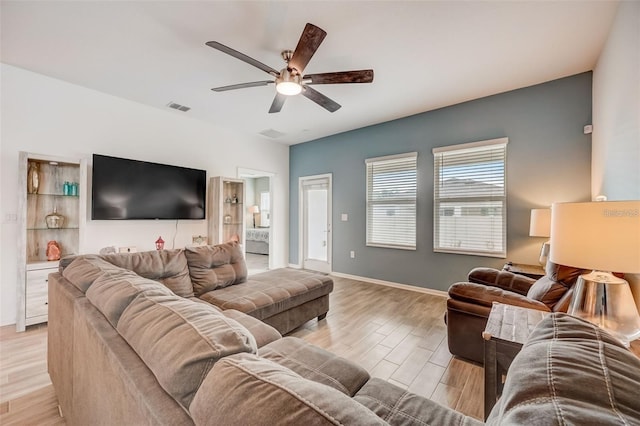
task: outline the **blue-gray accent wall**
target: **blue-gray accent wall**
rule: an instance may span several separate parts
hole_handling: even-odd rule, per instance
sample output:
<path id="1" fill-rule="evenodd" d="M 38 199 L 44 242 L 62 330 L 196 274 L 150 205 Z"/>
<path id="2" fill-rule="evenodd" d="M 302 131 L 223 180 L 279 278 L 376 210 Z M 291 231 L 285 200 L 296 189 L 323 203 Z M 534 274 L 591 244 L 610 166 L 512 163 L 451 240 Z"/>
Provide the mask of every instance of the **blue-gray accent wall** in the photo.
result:
<path id="1" fill-rule="evenodd" d="M 336 272 L 445 291 L 454 282 L 464 280 L 469 270 L 477 266 L 501 267 L 508 260 L 524 263 L 535 263 L 543 239 L 528 237 L 530 209 L 548 207 L 555 201 L 585 201 L 590 199 L 591 149 L 591 136 L 583 134 L 583 127 L 591 122 L 592 100 L 592 73 L 588 72 L 383 123 L 296 145 L 290 146 L 290 225 L 289 258 L 291 264 L 300 264 L 298 257 L 298 177 L 328 173 L 333 174 L 333 225 L 332 270 Z M 433 252 L 433 147 L 507 137 L 507 259 Z M 366 246 L 366 193 L 365 158 L 418 151 L 417 250 L 411 251 Z M 340 220 L 341 213 L 347 213 L 349 219 L 345 222 Z M 351 249 L 357 253 L 353 260 L 349 255 Z"/>

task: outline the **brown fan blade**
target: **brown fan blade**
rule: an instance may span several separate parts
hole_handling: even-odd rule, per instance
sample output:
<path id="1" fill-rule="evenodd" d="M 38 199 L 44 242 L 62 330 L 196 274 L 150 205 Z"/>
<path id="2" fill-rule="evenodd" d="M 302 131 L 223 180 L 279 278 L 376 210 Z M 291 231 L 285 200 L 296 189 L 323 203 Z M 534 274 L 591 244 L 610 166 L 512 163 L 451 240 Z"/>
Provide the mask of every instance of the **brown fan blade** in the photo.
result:
<path id="1" fill-rule="evenodd" d="M 354 83 L 372 83 L 374 74 L 373 70 L 369 69 L 367 70 L 349 71 L 314 74 L 309 74 L 302 77 L 306 84 L 331 84 Z M 307 80 L 311 80 L 308 83 Z"/>
<path id="2" fill-rule="evenodd" d="M 276 92 L 276 96 L 275 96 L 269 111 L 269 113 L 275 113 L 280 112 L 287 97 L 287 96 Z"/>
<path id="3" fill-rule="evenodd" d="M 220 43 L 215 41 L 208 41 L 206 45 L 227 54 L 247 63 L 268 73 L 275 77 L 279 76 L 280 72 L 272 68 L 267 65 L 231 48 Z"/>
<path id="4" fill-rule="evenodd" d="M 326 36 L 326 32 L 313 24 L 307 23 L 291 58 L 288 65 L 289 68 L 297 70 L 300 75 Z"/>
<path id="5" fill-rule="evenodd" d="M 307 86 L 303 86 L 302 94 L 306 97 L 324 108 L 330 112 L 334 112 L 341 108 L 341 105 L 332 100 L 331 99 L 312 88 Z"/>
<path id="6" fill-rule="evenodd" d="M 275 82 L 272 80 L 268 80 L 264 81 L 260 81 L 238 84 L 225 86 L 213 88 L 210 90 L 217 92 L 222 92 L 226 91 L 239 89 L 253 87 L 266 86 Z"/>

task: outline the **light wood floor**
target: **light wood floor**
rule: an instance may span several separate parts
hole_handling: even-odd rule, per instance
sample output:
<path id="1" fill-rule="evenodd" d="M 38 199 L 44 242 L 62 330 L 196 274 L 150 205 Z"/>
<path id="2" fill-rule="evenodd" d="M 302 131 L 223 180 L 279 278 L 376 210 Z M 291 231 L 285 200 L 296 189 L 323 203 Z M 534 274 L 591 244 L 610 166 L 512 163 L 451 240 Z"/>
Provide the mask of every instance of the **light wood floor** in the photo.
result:
<path id="1" fill-rule="evenodd" d="M 246 253 L 245 257 L 248 273 L 250 275 L 256 274 L 258 273 L 267 271 L 269 268 L 269 256 L 260 254 Z"/>
<path id="2" fill-rule="evenodd" d="M 368 370 L 372 376 L 384 379 L 396 385 L 478 419 L 483 417 L 484 385 L 483 368 L 479 365 L 456 358 L 449 354 L 443 317 L 446 310 L 446 298 L 342 278 L 334 277 L 335 287 L 330 300 L 330 308 L 326 321 L 312 321 L 290 334 L 306 340 L 356 362 Z"/>
<path id="3" fill-rule="evenodd" d="M 444 298 L 421 293 L 334 277 L 335 289 L 331 296 L 331 306 L 327 319 L 319 323 L 315 320 L 309 322 L 292 334 L 363 365 L 374 376 L 379 377 L 476 418 L 481 419 L 483 402 L 483 371 L 481 366 L 454 358 L 448 352 L 443 318 L 446 302 Z M 29 327 L 26 333 L 16 333 L 14 326 L 0 327 L 0 425 L 65 425 L 64 419 L 58 415 L 56 397 L 46 369 L 46 326 Z"/>
<path id="4" fill-rule="evenodd" d="M 64 419 L 59 416 L 57 405 L 57 399 L 47 371 L 46 355 L 47 351 L 47 330 L 46 325 L 30 326 L 25 333 L 15 333 L 15 326 L 0 327 L 0 424 L 4 426 L 13 425 L 65 425 Z"/>

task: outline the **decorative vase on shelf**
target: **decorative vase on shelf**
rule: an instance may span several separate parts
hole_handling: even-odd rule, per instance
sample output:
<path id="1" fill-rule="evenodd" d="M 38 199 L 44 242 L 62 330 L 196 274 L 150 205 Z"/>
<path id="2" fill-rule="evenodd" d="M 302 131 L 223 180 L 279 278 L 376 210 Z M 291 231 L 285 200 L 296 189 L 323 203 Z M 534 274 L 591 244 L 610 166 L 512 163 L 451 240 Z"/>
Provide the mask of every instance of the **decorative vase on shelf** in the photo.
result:
<path id="1" fill-rule="evenodd" d="M 49 214 L 45 217 L 45 221 L 48 229 L 57 229 L 62 228 L 64 223 L 65 217 L 57 212 L 57 208 L 55 206 L 53 212 Z"/>
<path id="2" fill-rule="evenodd" d="M 224 218 L 224 223 L 227 224 L 231 224 L 232 220 L 232 219 L 231 215 L 225 215 Z"/>
<path id="3" fill-rule="evenodd" d="M 39 163 L 32 161 L 28 161 L 27 184 L 27 192 L 30 194 L 37 194 L 39 189 Z"/>

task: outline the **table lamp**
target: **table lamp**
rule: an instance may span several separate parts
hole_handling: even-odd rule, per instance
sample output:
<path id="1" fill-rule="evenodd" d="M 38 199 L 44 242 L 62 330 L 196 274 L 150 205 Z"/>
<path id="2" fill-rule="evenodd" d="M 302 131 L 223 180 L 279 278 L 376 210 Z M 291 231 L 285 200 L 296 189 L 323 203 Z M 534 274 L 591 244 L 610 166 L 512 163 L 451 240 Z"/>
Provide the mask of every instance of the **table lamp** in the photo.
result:
<path id="1" fill-rule="evenodd" d="M 640 318 L 628 282 L 611 273 L 640 273 L 640 200 L 573 203 L 554 203 L 552 207 L 550 260 L 557 264 L 593 270 L 591 273 L 583 275 L 577 281 L 568 311 L 570 315 L 585 319 L 607 330 L 628 347 L 630 341 L 640 338 Z"/>
<path id="2" fill-rule="evenodd" d="M 551 209 L 531 209 L 529 237 L 550 237 Z M 549 241 L 546 241 L 541 248 L 539 259 L 539 263 L 544 267 L 546 266 L 550 246 Z"/>
<path id="3" fill-rule="evenodd" d="M 256 214 L 260 213 L 260 210 L 258 205 L 253 205 L 248 208 L 250 214 L 251 212 L 253 216 L 253 228 L 256 228 L 256 224 L 255 217 Z"/>

